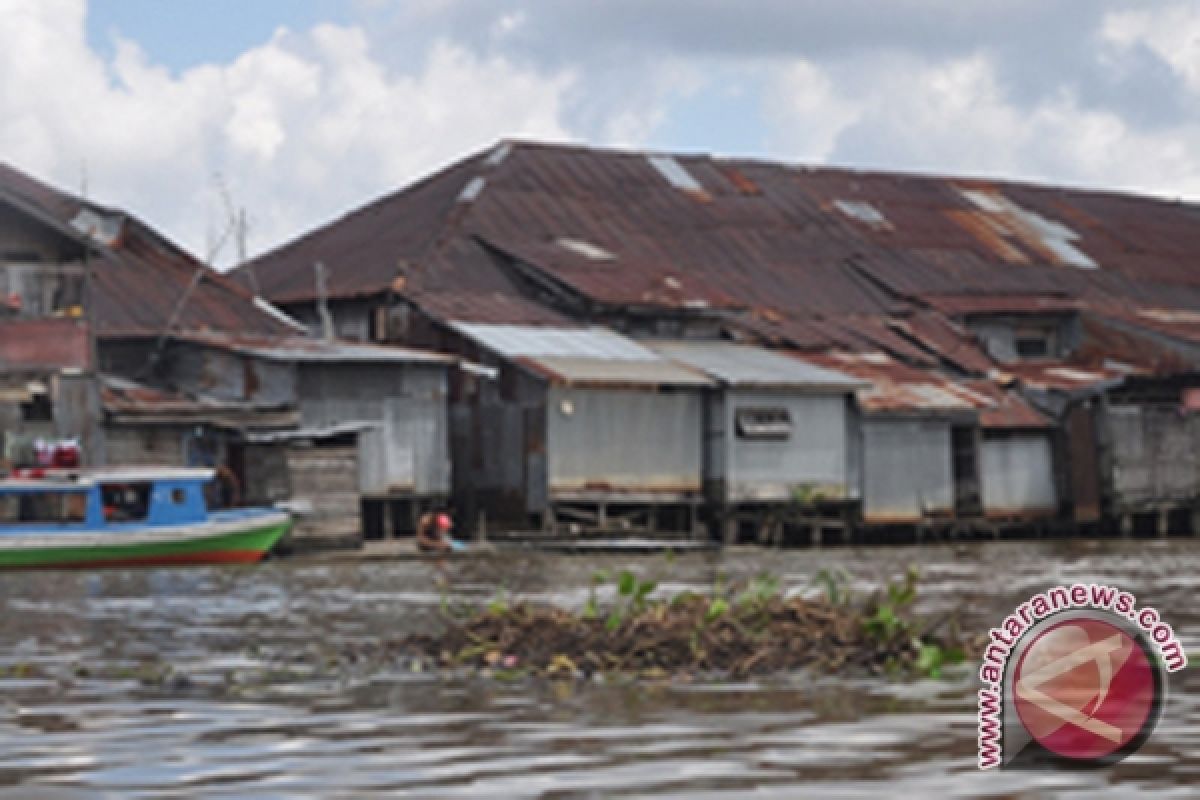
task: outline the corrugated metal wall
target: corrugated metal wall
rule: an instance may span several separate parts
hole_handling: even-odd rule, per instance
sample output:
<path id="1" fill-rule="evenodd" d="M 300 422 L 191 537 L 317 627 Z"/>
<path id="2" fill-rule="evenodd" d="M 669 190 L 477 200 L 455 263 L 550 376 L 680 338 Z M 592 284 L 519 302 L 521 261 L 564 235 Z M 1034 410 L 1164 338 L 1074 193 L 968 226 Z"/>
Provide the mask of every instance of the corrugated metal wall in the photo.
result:
<path id="1" fill-rule="evenodd" d="M 1112 405 L 1104 415 L 1112 462 L 1112 485 L 1114 505 L 1120 508 L 1134 508 L 1160 501 L 1180 501 L 1200 496 L 1200 417 L 1180 413 L 1177 406 L 1160 406 Z"/>
<path id="2" fill-rule="evenodd" d="M 295 402 L 297 390 L 295 370 L 292 364 L 272 361 L 234 353 L 226 350 L 178 342 L 171 345 L 168 382 L 222 401 L 249 402 L 264 406 L 286 406 Z"/>
<path id="3" fill-rule="evenodd" d="M 843 395 L 828 395 L 739 390 L 728 392 L 722 410 L 725 450 L 726 500 L 732 502 L 751 500 L 788 500 L 797 487 L 819 487 L 832 494 L 843 496 L 848 495 L 848 455 L 846 401 Z M 750 439 L 739 437 L 735 423 L 737 411 L 742 408 L 784 408 L 790 413 L 791 433 L 788 439 Z"/>
<path id="4" fill-rule="evenodd" d="M 990 515 L 1010 515 L 1051 514 L 1057 511 L 1058 503 L 1055 480 L 1052 445 L 1048 433 L 1013 433 L 998 435 L 989 435 L 984 438 L 980 454 L 980 476 L 984 513 Z"/>
<path id="5" fill-rule="evenodd" d="M 109 425 L 105 431 L 107 458 L 109 464 L 124 466 L 181 466 L 186 463 L 185 442 L 189 430 L 186 426 L 168 425 Z"/>
<path id="6" fill-rule="evenodd" d="M 863 511 L 865 520 L 870 523 L 915 522 L 928 515 L 949 515 L 954 509 L 954 492 L 950 421 L 895 418 L 866 418 L 863 422 Z"/>
<path id="7" fill-rule="evenodd" d="M 330 426 L 344 423 L 361 422 L 379 426 L 360 434 L 360 459 L 361 489 L 364 494 L 381 495 L 392 491 L 437 494 L 448 493 L 450 486 L 449 442 L 446 409 L 446 370 L 443 365 L 383 364 L 340 364 L 304 363 L 299 366 L 300 408 L 303 426 Z"/>
<path id="8" fill-rule="evenodd" d="M 633 491 L 699 491 L 702 485 L 702 399 L 699 391 L 662 392 L 612 389 L 578 389 L 555 387 L 549 391 L 547 407 L 547 451 L 550 491 L 580 490 L 591 487 Z"/>

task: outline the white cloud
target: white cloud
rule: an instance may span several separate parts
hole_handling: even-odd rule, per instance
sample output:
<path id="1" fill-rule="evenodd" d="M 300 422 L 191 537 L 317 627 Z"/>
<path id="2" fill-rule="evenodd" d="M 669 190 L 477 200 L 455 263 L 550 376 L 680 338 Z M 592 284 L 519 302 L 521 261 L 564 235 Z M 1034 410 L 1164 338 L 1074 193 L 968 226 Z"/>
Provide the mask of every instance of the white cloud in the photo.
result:
<path id="1" fill-rule="evenodd" d="M 359 28 L 322 25 L 301 34 L 281 29 L 270 39 L 227 64 L 198 66 L 175 76 L 152 62 L 134 42 L 118 41 L 111 61 L 98 56 L 85 41 L 85 0 L 0 0 L 0 152 L 8 162 L 65 188 L 79 189 L 85 163 L 90 194 L 100 201 L 128 208 L 202 256 L 224 216 L 213 179 L 219 173 L 235 204 L 245 206 L 250 217 L 252 251 L 277 244 L 330 217 L 422 175 L 434 167 L 509 135 L 558 139 L 571 138 L 561 119 L 562 98 L 576 80 L 567 70 L 548 74 L 517 66 L 500 56 L 481 57 L 446 41 L 433 41 L 418 69 L 403 75 L 373 59 L 367 34 Z M 227 263 L 234 255 L 226 248 L 217 259 Z"/>
<path id="2" fill-rule="evenodd" d="M 1102 26 L 1102 36 L 1109 42 L 1120 47 L 1128 48 L 1140 45 L 1146 47 L 1162 59 L 1185 80 L 1193 91 L 1200 92 L 1200 7 L 1190 3 L 1111 13 L 1105 16 Z"/>
<path id="3" fill-rule="evenodd" d="M 775 147 L 816 159 L 876 168 L 994 176 L 1125 189 L 1200 199 L 1200 154 L 1186 144 L 1200 140 L 1200 119 L 1154 130 L 1141 130 L 1111 110 L 1084 107 L 1069 89 L 1054 92 L 1032 106 L 1022 107 L 1009 97 L 990 58 L 983 54 L 933 63 L 895 54 L 837 72 L 824 72 L 803 61 L 780 76 L 773 96 L 795 98 L 784 110 L 771 116 Z"/>

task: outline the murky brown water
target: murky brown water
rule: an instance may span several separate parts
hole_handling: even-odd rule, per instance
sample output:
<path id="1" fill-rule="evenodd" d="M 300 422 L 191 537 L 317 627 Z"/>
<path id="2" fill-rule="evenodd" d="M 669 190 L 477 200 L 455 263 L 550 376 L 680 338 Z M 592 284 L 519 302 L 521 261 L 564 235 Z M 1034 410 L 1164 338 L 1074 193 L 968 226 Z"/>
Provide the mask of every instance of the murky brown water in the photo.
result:
<path id="1" fill-rule="evenodd" d="M 975 767 L 974 681 L 970 672 L 944 682 L 822 681 L 792 678 L 755 685 L 502 684 L 416 673 L 404 661 L 383 657 L 378 642 L 435 624 L 441 603 L 486 599 L 499 589 L 559 602 L 582 603 L 593 569 L 627 565 L 659 577 L 666 590 L 709 587 L 720 570 L 734 578 L 769 569 L 802 591 L 821 567 L 843 565 L 864 588 L 920 562 L 924 609 L 963 607 L 969 623 L 985 630 L 1029 595 L 1053 583 L 1086 579 L 1122 585 L 1164 612 L 1191 652 L 1200 644 L 1200 618 L 1195 603 L 1200 571 L 1200 540 L 1090 543 L 1007 543 L 915 548 L 736 553 L 675 558 L 516 557 L 451 563 L 444 574 L 451 594 L 439 594 L 434 566 L 411 562 L 352 565 L 281 561 L 253 568 L 0 575 L 0 797 L 253 797 L 576 798 L 645 797 L 685 799 L 894 796 L 1035 797 L 1195 796 L 1200 785 L 1200 678 L 1194 668 L 1174 677 L 1162 722 L 1143 751 L 1106 772 L 979 774 Z"/>

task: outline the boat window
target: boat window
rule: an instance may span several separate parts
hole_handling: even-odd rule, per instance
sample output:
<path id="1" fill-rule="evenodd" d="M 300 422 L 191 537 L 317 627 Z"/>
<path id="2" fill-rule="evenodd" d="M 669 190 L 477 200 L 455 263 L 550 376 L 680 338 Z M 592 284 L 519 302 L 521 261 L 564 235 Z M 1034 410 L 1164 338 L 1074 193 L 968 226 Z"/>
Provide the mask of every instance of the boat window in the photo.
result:
<path id="1" fill-rule="evenodd" d="M 179 505 L 183 505 L 186 501 L 186 493 L 184 489 L 180 488 L 174 488 L 171 492 L 171 499 L 174 504 Z"/>
<path id="2" fill-rule="evenodd" d="M 117 483 L 101 485 L 101 496 L 105 518 L 109 522 L 143 521 L 148 517 L 152 485 L 149 481 L 138 483 Z"/>
<path id="3" fill-rule="evenodd" d="M 58 524 L 83 522 L 86 516 L 87 496 L 86 492 L 29 492 L 0 495 L 0 524 Z"/>

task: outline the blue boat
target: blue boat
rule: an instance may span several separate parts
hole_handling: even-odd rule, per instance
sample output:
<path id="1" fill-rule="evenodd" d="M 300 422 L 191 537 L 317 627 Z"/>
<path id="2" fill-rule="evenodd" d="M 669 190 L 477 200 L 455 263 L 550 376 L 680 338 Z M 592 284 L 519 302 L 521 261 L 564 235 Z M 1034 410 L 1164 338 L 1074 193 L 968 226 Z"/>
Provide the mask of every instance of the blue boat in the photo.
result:
<path id="1" fill-rule="evenodd" d="M 209 511 L 204 490 L 215 475 L 212 469 L 170 468 L 103 468 L 87 470 L 26 470 L 0 482 L 0 568 L 66 568 L 259 562 L 291 526 L 290 516 L 284 511 L 262 508 Z"/>

